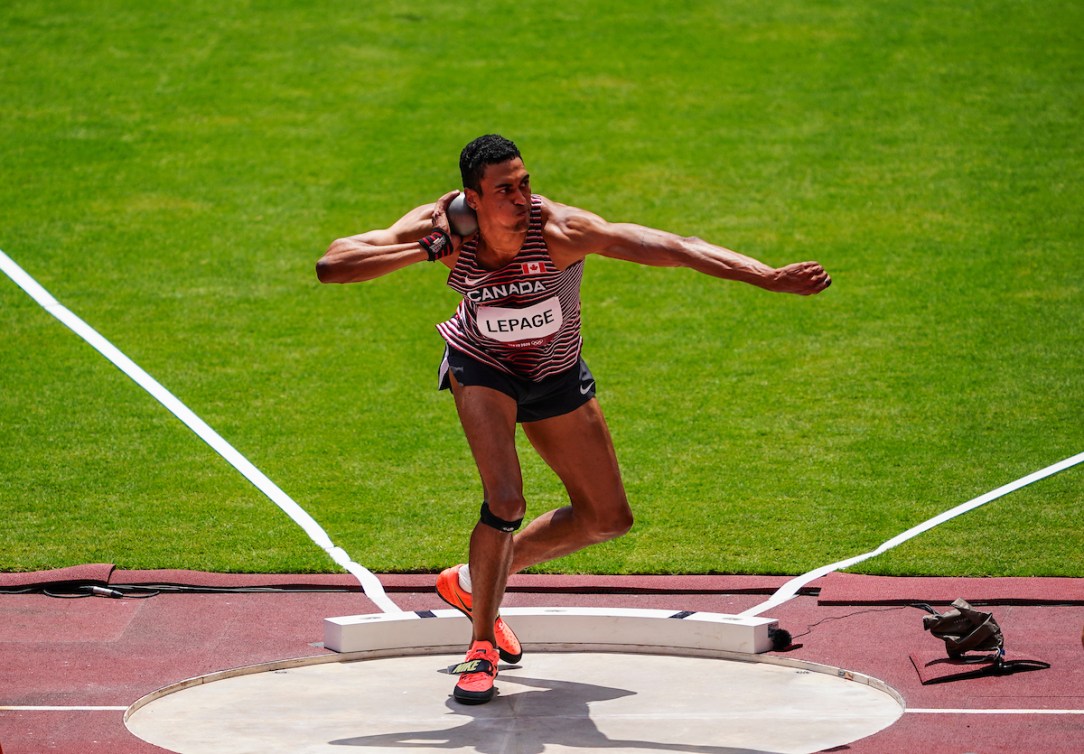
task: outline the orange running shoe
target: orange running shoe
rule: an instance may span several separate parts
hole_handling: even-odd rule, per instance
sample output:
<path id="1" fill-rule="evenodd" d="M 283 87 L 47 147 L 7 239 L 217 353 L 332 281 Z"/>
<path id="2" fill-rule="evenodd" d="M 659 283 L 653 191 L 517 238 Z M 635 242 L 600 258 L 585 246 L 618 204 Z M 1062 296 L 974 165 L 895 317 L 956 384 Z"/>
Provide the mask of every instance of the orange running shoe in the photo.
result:
<path id="1" fill-rule="evenodd" d="M 460 564 L 446 569 L 439 574 L 436 586 L 438 594 L 446 603 L 459 610 L 469 618 L 472 618 L 472 600 L 471 593 L 462 589 L 459 583 L 458 571 L 464 565 Z M 510 664 L 516 664 L 522 657 L 522 646 L 512 629 L 498 616 L 495 621 L 494 628 L 497 641 L 497 646 L 501 659 Z"/>
<path id="2" fill-rule="evenodd" d="M 499 652 L 488 641 L 476 641 L 471 646 L 463 663 L 453 668 L 451 672 L 460 675 L 452 694 L 456 701 L 465 704 L 481 704 L 492 700 L 496 690 L 494 684 L 498 672 Z"/>

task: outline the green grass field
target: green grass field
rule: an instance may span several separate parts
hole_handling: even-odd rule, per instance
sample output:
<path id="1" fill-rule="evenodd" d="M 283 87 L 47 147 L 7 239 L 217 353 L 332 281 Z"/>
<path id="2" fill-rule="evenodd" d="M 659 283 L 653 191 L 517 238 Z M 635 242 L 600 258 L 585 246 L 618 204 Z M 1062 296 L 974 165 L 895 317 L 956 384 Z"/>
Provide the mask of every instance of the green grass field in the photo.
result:
<path id="1" fill-rule="evenodd" d="M 434 390 L 441 343 L 433 328 L 457 303 L 436 266 L 421 265 L 364 286 L 322 287 L 312 266 L 332 238 L 391 223 L 400 213 L 458 186 L 458 150 L 475 135 L 496 131 L 518 141 L 539 193 L 607 216 L 703 237 L 776 264 L 817 258 L 833 273 L 833 288 L 813 300 L 785 297 L 692 274 L 592 258 L 584 282 L 585 354 L 596 375 L 638 521 L 631 535 L 547 566 L 563 572 L 797 573 L 862 552 L 950 507 L 1084 450 L 1084 221 L 1084 6 L 1077 2 L 684 2 L 676 3 L 202 2 L 139 3 L 11 0 L 0 7 L 0 246 L 59 299 L 165 385 L 309 511 L 354 558 L 373 570 L 429 571 L 463 559 L 481 490 L 449 397 Z M 151 398 L 0 276 L 0 501 L 5 518 L 0 570 L 26 570 L 108 561 L 124 567 L 257 571 L 332 571 L 336 567 L 292 522 Z M 1084 468 L 1077 467 L 967 514 L 859 567 L 874 574 L 1084 575 Z M 560 485 L 523 444 L 530 516 L 565 502 Z"/>

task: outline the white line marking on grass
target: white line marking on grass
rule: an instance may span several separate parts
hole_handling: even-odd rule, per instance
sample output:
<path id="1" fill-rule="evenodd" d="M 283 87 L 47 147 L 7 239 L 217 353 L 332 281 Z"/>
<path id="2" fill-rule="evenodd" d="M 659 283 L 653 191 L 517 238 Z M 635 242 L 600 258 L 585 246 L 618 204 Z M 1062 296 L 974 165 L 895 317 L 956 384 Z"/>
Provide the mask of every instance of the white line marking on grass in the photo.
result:
<path id="1" fill-rule="evenodd" d="M 1001 714 L 1014 715 L 1084 715 L 1084 710 L 1058 709 L 944 709 L 908 708 L 904 712 L 916 714 L 954 714 L 997 715 Z"/>
<path id="2" fill-rule="evenodd" d="M 385 612 L 403 612 L 388 596 L 376 576 L 352 560 L 342 548 L 335 546 L 324 529 L 301 507 L 208 425 L 158 382 L 85 322 L 61 304 L 43 287 L 0 249 L 0 269 L 43 308 L 88 343 L 170 411 L 287 514 L 319 546 L 338 564 L 357 578 L 367 597 Z"/>
<path id="3" fill-rule="evenodd" d="M 788 581 L 767 600 L 739 614 L 743 617 L 757 616 L 770 609 L 792 599 L 803 586 L 812 581 L 837 570 L 849 567 L 880 554 L 944 522 L 1041 479 L 1045 478 L 1084 461 L 1083 452 L 1005 485 L 940 514 L 920 524 L 885 542 L 873 551 L 821 567 Z"/>

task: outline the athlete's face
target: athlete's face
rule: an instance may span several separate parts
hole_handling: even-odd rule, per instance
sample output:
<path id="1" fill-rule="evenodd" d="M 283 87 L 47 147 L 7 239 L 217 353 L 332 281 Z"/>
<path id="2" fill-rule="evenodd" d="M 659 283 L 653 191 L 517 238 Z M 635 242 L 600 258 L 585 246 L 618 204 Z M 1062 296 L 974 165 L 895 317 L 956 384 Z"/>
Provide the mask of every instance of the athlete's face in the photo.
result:
<path id="1" fill-rule="evenodd" d="M 520 157 L 505 162 L 487 166 L 481 180 L 481 192 L 467 191 L 468 201 L 478 213 L 480 226 L 491 224 L 505 231 L 525 232 L 528 228 L 531 204 L 530 177 Z"/>

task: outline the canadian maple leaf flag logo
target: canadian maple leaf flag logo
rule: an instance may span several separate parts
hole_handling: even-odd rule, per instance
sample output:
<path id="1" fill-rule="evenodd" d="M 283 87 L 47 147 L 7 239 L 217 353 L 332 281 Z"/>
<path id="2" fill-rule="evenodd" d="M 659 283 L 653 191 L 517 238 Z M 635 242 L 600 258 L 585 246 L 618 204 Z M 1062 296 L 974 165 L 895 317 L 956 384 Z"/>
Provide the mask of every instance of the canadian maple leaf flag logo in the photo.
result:
<path id="1" fill-rule="evenodd" d="M 522 264 L 522 272 L 526 275 L 539 274 L 543 273 L 544 269 L 542 262 L 529 262 Z"/>

